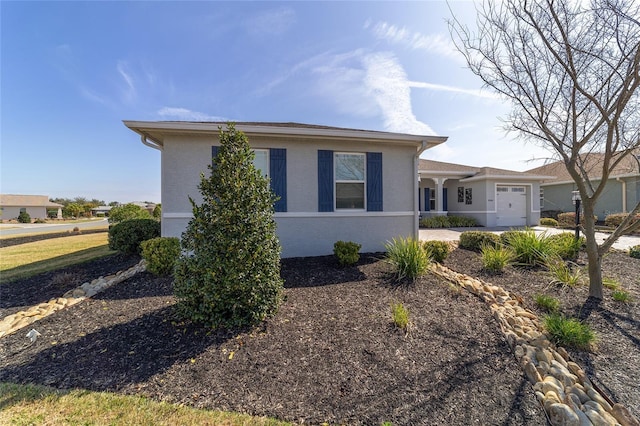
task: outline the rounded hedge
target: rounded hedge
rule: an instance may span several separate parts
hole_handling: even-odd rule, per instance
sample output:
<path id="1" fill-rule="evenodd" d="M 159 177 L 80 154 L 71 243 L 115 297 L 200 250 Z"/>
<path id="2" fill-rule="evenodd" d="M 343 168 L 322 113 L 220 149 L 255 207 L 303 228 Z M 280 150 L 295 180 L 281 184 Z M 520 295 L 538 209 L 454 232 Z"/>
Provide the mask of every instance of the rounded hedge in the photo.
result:
<path id="1" fill-rule="evenodd" d="M 121 222 L 110 227 L 108 237 L 110 249 L 129 254 L 141 254 L 141 249 L 140 244 L 144 241 L 152 239 L 160 236 L 160 223 L 153 219 L 133 219 Z"/>
<path id="2" fill-rule="evenodd" d="M 147 262 L 146 268 L 150 272 L 156 275 L 169 275 L 173 273 L 174 268 L 176 261 L 181 253 L 180 240 L 174 237 L 157 237 L 141 242 L 140 246 L 142 250 L 142 256 Z"/>
<path id="3" fill-rule="evenodd" d="M 496 234 L 486 231 L 465 231 L 460 234 L 459 247 L 466 249 L 477 251 L 480 251 L 483 245 L 489 245 L 494 247 L 500 244 L 500 236 Z"/>

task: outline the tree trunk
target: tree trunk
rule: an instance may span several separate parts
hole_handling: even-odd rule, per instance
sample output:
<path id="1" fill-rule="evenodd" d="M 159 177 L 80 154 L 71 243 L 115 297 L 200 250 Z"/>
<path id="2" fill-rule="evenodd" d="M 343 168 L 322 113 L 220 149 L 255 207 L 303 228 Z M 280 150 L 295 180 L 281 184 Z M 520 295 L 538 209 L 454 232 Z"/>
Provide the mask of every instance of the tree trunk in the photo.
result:
<path id="1" fill-rule="evenodd" d="M 586 240 L 586 249 L 588 261 L 589 287 L 589 297 L 603 300 L 602 267 L 602 258 L 597 241 L 595 237 L 595 222 L 593 204 L 593 200 L 587 199 L 583 201 L 584 219 L 583 227 Z"/>

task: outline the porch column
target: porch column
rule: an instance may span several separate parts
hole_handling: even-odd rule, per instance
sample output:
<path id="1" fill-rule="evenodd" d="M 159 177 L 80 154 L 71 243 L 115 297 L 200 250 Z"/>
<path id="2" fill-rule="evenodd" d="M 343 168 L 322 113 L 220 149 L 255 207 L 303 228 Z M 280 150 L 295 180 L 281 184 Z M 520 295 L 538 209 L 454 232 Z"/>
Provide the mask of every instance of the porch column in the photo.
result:
<path id="1" fill-rule="evenodd" d="M 435 198 L 436 204 L 436 210 L 439 214 L 444 212 L 443 191 L 444 184 L 447 178 L 433 178 L 436 188 Z"/>

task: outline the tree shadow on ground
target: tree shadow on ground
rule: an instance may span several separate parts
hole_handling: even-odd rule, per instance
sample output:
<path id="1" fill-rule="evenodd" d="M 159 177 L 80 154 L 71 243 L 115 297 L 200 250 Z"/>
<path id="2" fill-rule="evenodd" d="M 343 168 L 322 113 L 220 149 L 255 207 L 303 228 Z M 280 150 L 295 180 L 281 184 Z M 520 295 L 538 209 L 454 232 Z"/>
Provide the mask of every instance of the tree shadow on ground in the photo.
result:
<path id="1" fill-rule="evenodd" d="M 303 258 L 292 258 L 282 259 L 281 264 L 281 275 L 285 282 L 285 288 L 295 288 L 314 287 L 344 283 L 362 281 L 368 278 L 366 276 L 359 268 L 359 267 L 378 262 L 384 255 L 377 253 L 369 253 L 365 254 L 361 254 L 359 262 L 353 266 L 340 266 L 334 255 Z"/>
<path id="2" fill-rule="evenodd" d="M 0 372 L 0 381 L 18 383 L 39 384 L 63 389 L 78 388 L 100 391 L 119 391 L 123 386 L 147 381 L 151 377 L 165 371 L 175 364 L 193 359 L 213 345 L 220 345 L 237 335 L 232 332 L 205 333 L 202 329 L 189 325 L 183 326 L 172 321 L 174 314 L 172 305 L 141 316 L 127 323 L 116 324 L 79 337 L 67 343 L 57 344 L 44 337 L 37 340 L 30 349 L 28 342 L 21 347 L 18 338 L 13 340 L 12 351 L 8 345 L 2 350 L 8 362 Z M 30 355 L 20 354 L 26 350 Z"/>

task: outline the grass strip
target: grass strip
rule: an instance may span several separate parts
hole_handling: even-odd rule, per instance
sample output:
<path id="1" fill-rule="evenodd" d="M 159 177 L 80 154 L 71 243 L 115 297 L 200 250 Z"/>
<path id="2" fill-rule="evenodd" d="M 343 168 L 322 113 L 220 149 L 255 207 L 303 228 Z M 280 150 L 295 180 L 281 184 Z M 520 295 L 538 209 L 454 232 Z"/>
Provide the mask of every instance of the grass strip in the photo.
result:
<path id="1" fill-rule="evenodd" d="M 237 413 L 196 409 L 184 406 L 155 401 L 139 396 L 129 396 L 103 392 L 94 392 L 83 390 L 60 390 L 38 385 L 21 385 L 9 383 L 0 383 L 0 424 L 31 425 L 67 424 L 80 425 L 90 424 L 95 425 L 130 424 L 143 425 L 244 425 L 273 426 L 290 425 L 287 423 L 265 417 L 256 417 Z"/>
<path id="2" fill-rule="evenodd" d="M 106 232 L 98 234 L 78 235 L 34 242 L 0 249 L 0 284 L 72 265 L 115 253 L 108 248 L 108 236 Z"/>

